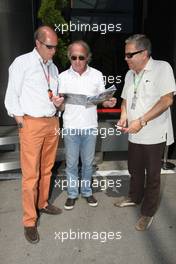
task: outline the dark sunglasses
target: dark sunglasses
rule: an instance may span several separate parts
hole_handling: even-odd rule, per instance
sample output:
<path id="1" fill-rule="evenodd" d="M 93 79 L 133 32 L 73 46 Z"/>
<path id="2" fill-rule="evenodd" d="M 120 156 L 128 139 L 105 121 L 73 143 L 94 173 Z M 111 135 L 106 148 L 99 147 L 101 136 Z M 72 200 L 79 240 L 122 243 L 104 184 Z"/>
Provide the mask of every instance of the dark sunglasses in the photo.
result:
<path id="1" fill-rule="evenodd" d="M 79 56 L 74 56 L 74 55 L 70 57 L 72 61 L 73 59 L 73 61 L 79 59 L 81 61 L 85 60 L 86 58 L 85 57 L 81 55 Z"/>
<path id="2" fill-rule="evenodd" d="M 141 50 L 134 52 L 130 53 L 126 53 L 125 56 L 126 57 L 129 59 L 133 57 L 135 55 L 143 52 L 145 49 L 142 50 Z"/>
<path id="3" fill-rule="evenodd" d="M 52 48 L 56 49 L 57 48 L 57 44 L 56 46 L 52 45 L 45 44 L 45 43 L 39 40 L 38 41 L 44 45 L 49 49 L 54 49 Z"/>

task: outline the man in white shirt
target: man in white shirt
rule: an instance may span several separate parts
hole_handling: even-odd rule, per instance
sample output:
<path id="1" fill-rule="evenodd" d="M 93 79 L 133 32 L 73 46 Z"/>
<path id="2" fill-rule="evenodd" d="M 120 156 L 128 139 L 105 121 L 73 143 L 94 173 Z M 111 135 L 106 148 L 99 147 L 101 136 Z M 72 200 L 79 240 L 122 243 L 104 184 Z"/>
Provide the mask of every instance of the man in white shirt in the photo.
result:
<path id="1" fill-rule="evenodd" d="M 125 84 L 121 95 L 123 99 L 121 107 L 121 116 L 117 125 L 122 126 L 122 131 L 129 133 L 128 164 L 129 172 L 131 176 L 130 183 L 129 196 L 117 201 L 114 205 L 119 207 L 132 206 L 142 203 L 141 210 L 141 215 L 135 227 L 139 231 L 144 231 L 151 225 L 153 218 L 158 206 L 160 187 L 160 179 L 161 161 L 165 144 L 169 145 L 173 143 L 173 132 L 171 119 L 170 108 L 173 102 L 173 94 L 175 91 L 175 82 L 173 72 L 171 67 L 166 61 L 153 60 L 151 56 L 151 44 L 149 39 L 144 35 L 137 34 L 128 38 L 125 43 L 125 59 L 130 69 L 127 73 L 125 79 Z"/>
<path id="2" fill-rule="evenodd" d="M 79 195 L 79 186 L 82 197 L 85 197 L 90 206 L 97 206 L 97 201 L 92 194 L 91 182 L 92 176 L 92 166 L 94 158 L 96 139 L 96 130 L 98 125 L 97 120 L 97 116 L 96 105 L 85 106 L 85 96 L 93 96 L 99 94 L 105 90 L 102 73 L 94 68 L 87 66 L 91 56 L 89 46 L 83 41 L 76 41 L 68 46 L 68 57 L 71 63 L 71 67 L 67 70 L 61 73 L 59 77 L 59 92 L 65 94 L 65 110 L 63 116 L 64 138 L 66 157 L 66 169 L 68 198 L 65 204 L 65 209 L 69 210 L 73 208 L 76 200 Z M 116 103 L 116 98 L 112 98 L 102 104 L 106 107 L 114 107 Z M 81 176 L 81 181 L 78 180 L 78 167 L 79 156 L 80 154 L 82 165 Z"/>
<path id="3" fill-rule="evenodd" d="M 52 61 L 52 58 L 55 53 L 58 42 L 57 36 L 53 29 L 47 26 L 41 26 L 35 33 L 35 42 L 36 46 L 32 52 L 17 57 L 11 65 L 9 69 L 9 78 L 7 90 L 5 98 L 5 105 L 9 115 L 15 118 L 19 129 L 20 145 L 20 155 L 22 174 L 22 189 L 23 211 L 23 217 L 24 233 L 27 240 L 32 243 L 38 243 L 39 237 L 36 224 L 39 210 L 40 213 L 55 214 L 60 214 L 62 210 L 48 203 L 48 198 L 51 174 L 51 170 L 54 163 L 58 142 L 58 135 L 57 131 L 59 126 L 58 119 L 55 115 L 56 113 L 56 108 L 62 104 L 64 99 L 58 96 L 58 72 L 57 68 Z"/>

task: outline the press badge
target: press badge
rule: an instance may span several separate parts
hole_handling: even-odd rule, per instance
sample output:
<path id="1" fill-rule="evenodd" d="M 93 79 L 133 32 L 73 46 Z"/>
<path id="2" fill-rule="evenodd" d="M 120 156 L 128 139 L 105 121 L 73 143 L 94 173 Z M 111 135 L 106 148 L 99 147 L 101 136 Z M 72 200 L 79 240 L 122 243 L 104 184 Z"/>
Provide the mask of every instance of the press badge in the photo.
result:
<path id="1" fill-rule="evenodd" d="M 135 110 L 137 101 L 137 98 L 136 93 L 135 93 L 132 99 L 131 109 L 134 110 Z"/>

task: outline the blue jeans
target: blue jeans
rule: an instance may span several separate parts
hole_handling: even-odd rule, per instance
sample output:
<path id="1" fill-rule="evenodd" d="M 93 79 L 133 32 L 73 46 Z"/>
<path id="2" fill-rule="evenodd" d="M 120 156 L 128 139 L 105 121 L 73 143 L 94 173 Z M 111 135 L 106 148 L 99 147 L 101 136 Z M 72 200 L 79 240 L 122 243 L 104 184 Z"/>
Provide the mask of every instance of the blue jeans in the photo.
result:
<path id="1" fill-rule="evenodd" d="M 96 129 L 90 128 L 92 129 L 64 129 L 64 140 L 65 146 L 66 164 L 67 188 L 68 197 L 73 199 L 77 198 L 79 194 L 78 190 L 80 186 L 81 195 L 84 197 L 89 197 L 92 193 L 91 183 L 92 175 L 92 167 L 95 154 L 96 137 L 96 133 L 94 133 Z M 78 171 L 79 155 L 82 163 L 81 176 L 81 181 L 78 181 Z"/>

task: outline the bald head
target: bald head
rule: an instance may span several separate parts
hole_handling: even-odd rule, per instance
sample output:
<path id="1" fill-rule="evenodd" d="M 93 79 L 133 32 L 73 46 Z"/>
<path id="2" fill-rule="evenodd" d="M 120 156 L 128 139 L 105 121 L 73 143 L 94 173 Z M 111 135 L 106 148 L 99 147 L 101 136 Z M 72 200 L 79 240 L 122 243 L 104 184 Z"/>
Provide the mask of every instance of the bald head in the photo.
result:
<path id="1" fill-rule="evenodd" d="M 35 41 L 38 40 L 44 42 L 45 42 L 46 39 L 51 36 L 51 35 L 56 37 L 57 40 L 57 35 L 56 33 L 51 27 L 47 26 L 42 26 L 40 27 L 35 31 L 34 36 Z"/>
<path id="2" fill-rule="evenodd" d="M 45 62 L 46 62 L 51 59 L 54 55 L 56 51 L 56 49 L 58 42 L 58 38 L 56 33 L 51 27 L 47 26 L 40 26 L 36 31 L 34 35 L 35 40 L 36 48 L 38 52 Z"/>

